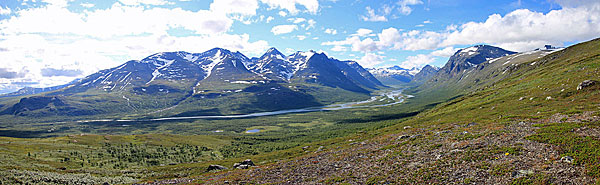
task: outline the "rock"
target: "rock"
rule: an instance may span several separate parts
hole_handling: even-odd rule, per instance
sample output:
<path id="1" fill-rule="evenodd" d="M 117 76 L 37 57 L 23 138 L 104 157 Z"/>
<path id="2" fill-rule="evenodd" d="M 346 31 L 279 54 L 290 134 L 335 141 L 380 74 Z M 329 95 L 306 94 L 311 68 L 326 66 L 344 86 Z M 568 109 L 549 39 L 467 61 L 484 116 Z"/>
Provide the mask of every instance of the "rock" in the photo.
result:
<path id="1" fill-rule="evenodd" d="M 245 160 L 240 164 L 244 165 L 255 166 L 255 164 L 250 160 L 252 159 L 247 159 Z"/>
<path id="2" fill-rule="evenodd" d="M 468 124 L 464 127 L 469 127 L 477 125 L 477 123 L 473 122 L 472 122 Z"/>
<path id="3" fill-rule="evenodd" d="M 252 166 L 256 166 L 255 165 L 251 160 L 252 159 L 247 159 L 245 160 L 240 163 L 235 163 L 233 166 L 233 168 L 242 169 L 247 169 Z"/>
<path id="4" fill-rule="evenodd" d="M 243 164 L 236 167 L 238 169 L 247 169 L 251 166 L 249 165 L 245 165 Z"/>
<path id="5" fill-rule="evenodd" d="M 532 170 L 517 170 L 519 171 L 514 171 L 512 174 L 513 177 L 516 178 L 524 177 L 528 175 L 534 174 L 534 171 Z"/>
<path id="6" fill-rule="evenodd" d="M 411 137 L 408 135 L 401 135 L 403 136 L 399 136 L 398 139 L 406 139 Z"/>
<path id="7" fill-rule="evenodd" d="M 410 136 L 411 140 L 413 138 L 415 138 L 423 136 L 421 134 L 417 134 L 417 135 Z"/>
<path id="8" fill-rule="evenodd" d="M 229 169 L 225 167 L 220 165 L 209 165 L 207 169 L 207 171 L 220 170 L 224 170 Z"/>
<path id="9" fill-rule="evenodd" d="M 577 86 L 577 90 L 581 90 L 595 85 L 598 84 L 598 81 L 592 80 L 586 80 L 582 82 Z"/>
<path id="10" fill-rule="evenodd" d="M 561 162 L 572 163 L 574 160 L 574 158 L 569 156 L 565 156 L 560 159 Z"/>
<path id="11" fill-rule="evenodd" d="M 323 146 L 319 146 L 317 150 L 316 149 L 315 153 L 318 152 L 322 151 L 324 147 Z"/>

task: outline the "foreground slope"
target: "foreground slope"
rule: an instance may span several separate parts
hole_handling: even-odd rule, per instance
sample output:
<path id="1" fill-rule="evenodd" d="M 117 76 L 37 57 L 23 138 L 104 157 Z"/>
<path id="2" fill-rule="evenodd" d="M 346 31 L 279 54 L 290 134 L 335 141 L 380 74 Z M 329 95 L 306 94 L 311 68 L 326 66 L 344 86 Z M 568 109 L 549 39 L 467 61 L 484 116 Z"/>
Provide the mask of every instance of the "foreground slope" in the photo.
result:
<path id="1" fill-rule="evenodd" d="M 288 160 L 247 170 L 234 170 L 195 178 L 198 182 L 209 183 L 281 183 L 384 184 L 388 183 L 411 184 L 444 184 L 453 183 L 476 184 L 590 184 L 597 183 L 600 176 L 600 150 L 596 149 L 600 142 L 600 115 L 598 111 L 600 100 L 600 84 L 585 80 L 600 80 L 600 38 L 551 53 L 545 56 L 516 64 L 499 80 L 479 86 L 411 119 L 383 129 L 359 133 L 354 136 L 315 144 L 324 147 L 305 147 L 306 155 Z M 418 101 L 419 97 L 428 97 L 433 95 L 417 94 L 417 98 L 406 103 Z"/>

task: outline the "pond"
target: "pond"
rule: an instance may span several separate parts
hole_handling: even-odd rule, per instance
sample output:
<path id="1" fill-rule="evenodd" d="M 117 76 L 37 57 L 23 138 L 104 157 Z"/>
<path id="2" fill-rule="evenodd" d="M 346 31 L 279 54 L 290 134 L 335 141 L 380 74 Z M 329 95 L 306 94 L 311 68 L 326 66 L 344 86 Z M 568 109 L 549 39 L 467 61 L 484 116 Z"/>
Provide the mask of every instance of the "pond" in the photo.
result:
<path id="1" fill-rule="evenodd" d="M 260 129 L 250 129 L 252 130 L 248 130 L 244 133 L 255 133 L 260 132 Z"/>

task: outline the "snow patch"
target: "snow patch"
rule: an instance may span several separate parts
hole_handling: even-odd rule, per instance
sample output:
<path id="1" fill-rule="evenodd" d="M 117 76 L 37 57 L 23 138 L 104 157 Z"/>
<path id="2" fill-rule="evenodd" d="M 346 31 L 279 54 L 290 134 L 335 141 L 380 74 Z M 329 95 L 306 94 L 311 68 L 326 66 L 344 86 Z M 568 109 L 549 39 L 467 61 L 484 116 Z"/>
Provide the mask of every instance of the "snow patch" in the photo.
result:
<path id="1" fill-rule="evenodd" d="M 243 81 L 234 81 L 229 83 L 238 84 L 250 84 L 253 82 Z"/>
<path id="2" fill-rule="evenodd" d="M 205 71 L 207 75 L 206 74 L 205 78 L 208 78 L 210 75 L 213 69 L 216 65 L 224 60 L 225 57 L 226 56 L 222 54 L 220 50 L 217 50 L 217 53 L 210 59 L 208 59 L 212 61 L 212 62 L 206 65 L 201 66 L 201 68 Z"/>
<path id="3" fill-rule="evenodd" d="M 490 64 L 502 58 L 503 57 L 497 57 L 499 58 L 495 58 L 493 59 L 488 61 L 489 64 L 490 62 Z"/>

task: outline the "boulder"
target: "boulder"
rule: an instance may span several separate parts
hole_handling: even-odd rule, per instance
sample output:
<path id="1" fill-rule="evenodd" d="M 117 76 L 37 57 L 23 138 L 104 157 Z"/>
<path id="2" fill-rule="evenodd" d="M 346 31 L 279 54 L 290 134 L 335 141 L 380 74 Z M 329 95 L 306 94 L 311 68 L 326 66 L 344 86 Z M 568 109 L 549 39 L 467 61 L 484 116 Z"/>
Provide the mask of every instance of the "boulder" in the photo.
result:
<path id="1" fill-rule="evenodd" d="M 235 163 L 233 166 L 233 168 L 242 169 L 247 169 L 252 166 L 256 166 L 255 165 L 251 160 L 252 159 L 247 159 L 245 160 L 240 163 Z"/>
<path id="2" fill-rule="evenodd" d="M 209 165 L 207 169 L 207 171 L 220 170 L 225 170 L 229 168 L 219 165 Z"/>
<path id="3" fill-rule="evenodd" d="M 398 139 L 406 139 L 411 137 L 408 135 L 401 135 L 403 136 L 399 136 Z"/>
<path id="4" fill-rule="evenodd" d="M 581 90 L 595 85 L 598 84 L 598 81 L 592 80 L 586 80 L 582 82 L 577 86 L 577 90 Z"/>
<path id="5" fill-rule="evenodd" d="M 249 165 L 247 165 L 243 164 L 236 167 L 238 169 L 247 169 L 251 166 Z"/>
<path id="6" fill-rule="evenodd" d="M 255 166 L 255 164 L 250 160 L 252 159 L 247 159 L 245 160 L 240 164 L 244 165 Z"/>
<path id="7" fill-rule="evenodd" d="M 574 158 L 569 156 L 565 156 L 561 158 L 560 161 L 568 163 L 572 163 L 574 160 Z"/>

